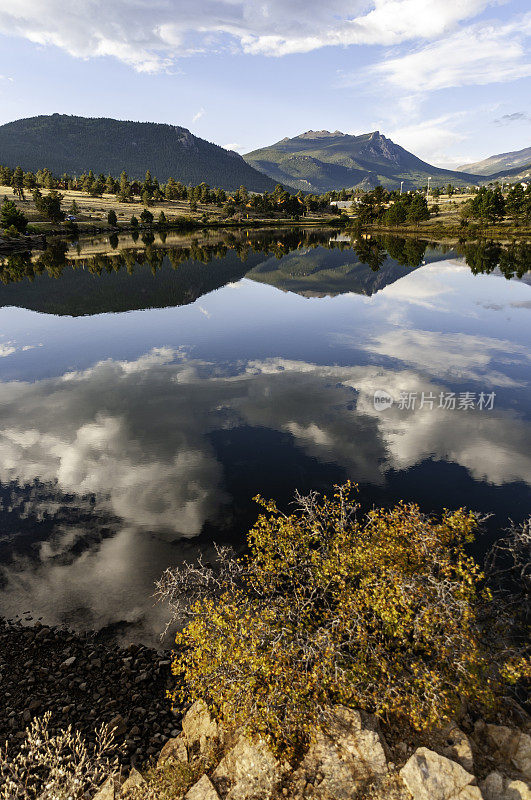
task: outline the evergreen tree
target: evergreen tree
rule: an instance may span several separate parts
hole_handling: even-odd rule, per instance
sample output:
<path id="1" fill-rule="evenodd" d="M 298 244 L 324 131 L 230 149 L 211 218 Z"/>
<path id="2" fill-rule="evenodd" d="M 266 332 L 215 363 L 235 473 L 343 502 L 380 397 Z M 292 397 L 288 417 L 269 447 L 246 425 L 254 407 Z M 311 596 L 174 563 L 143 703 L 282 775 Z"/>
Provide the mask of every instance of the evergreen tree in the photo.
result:
<path id="1" fill-rule="evenodd" d="M 49 195 L 43 196 L 39 189 L 36 189 L 33 193 L 33 197 L 37 210 L 53 223 L 61 222 L 64 218 L 64 213 L 61 209 L 61 203 L 63 199 L 63 195 L 58 193 L 54 190 L 50 191 Z"/>
<path id="2" fill-rule="evenodd" d="M 37 182 L 33 173 L 34 172 L 24 172 L 24 178 L 23 183 L 25 189 L 33 189 L 37 186 Z"/>
<path id="3" fill-rule="evenodd" d="M 146 208 L 144 208 L 140 216 L 140 219 L 143 224 L 150 225 L 153 223 L 153 214 Z"/>
<path id="4" fill-rule="evenodd" d="M 418 224 L 421 221 L 428 220 L 430 216 L 426 198 L 424 194 L 415 194 L 412 198 L 407 211 L 407 219 L 410 221 Z"/>
<path id="5" fill-rule="evenodd" d="M 13 228 L 20 233 L 23 233 L 26 229 L 28 221 L 26 217 L 22 211 L 20 211 L 14 202 L 5 198 L 0 208 L 0 228 L 6 229 Z"/>
<path id="6" fill-rule="evenodd" d="M 126 171 L 122 171 L 120 176 L 119 187 L 117 196 L 118 202 L 125 203 L 130 201 L 132 197 L 132 193 L 130 185 Z"/>
<path id="7" fill-rule="evenodd" d="M 105 184 L 105 192 L 108 194 L 112 194 L 116 193 L 117 189 L 117 186 L 115 181 L 113 177 L 109 174 L 106 179 Z"/>
<path id="8" fill-rule="evenodd" d="M 488 222 L 493 222 L 503 217 L 505 212 L 505 201 L 499 187 L 491 189 L 482 186 L 473 199 L 469 203 L 469 209 L 472 217 L 484 220 Z"/>

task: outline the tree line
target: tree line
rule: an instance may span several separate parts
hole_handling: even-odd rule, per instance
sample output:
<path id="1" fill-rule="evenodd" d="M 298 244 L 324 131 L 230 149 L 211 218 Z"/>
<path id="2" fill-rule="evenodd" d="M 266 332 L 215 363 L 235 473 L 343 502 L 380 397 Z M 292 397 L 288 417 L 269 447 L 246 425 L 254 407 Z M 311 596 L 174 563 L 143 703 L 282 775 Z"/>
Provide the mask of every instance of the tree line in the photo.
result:
<path id="1" fill-rule="evenodd" d="M 189 246 L 168 247 L 154 247 L 155 237 L 149 229 L 142 232 L 133 232 L 133 240 L 142 242 L 142 249 L 128 248 L 112 254 L 98 254 L 88 258 L 73 260 L 68 258 L 68 244 L 61 238 L 50 238 L 46 249 L 36 257 L 29 252 L 11 254 L 0 259 L 0 282 L 7 284 L 25 279 L 32 281 L 39 275 L 46 272 L 50 277 L 59 278 L 65 267 L 82 268 L 95 276 L 125 270 L 131 275 L 137 267 L 148 264 L 153 274 L 162 269 L 167 260 L 175 270 L 186 262 L 207 264 L 214 260 L 223 260 L 229 252 L 234 252 L 243 264 L 252 253 L 261 253 L 281 259 L 286 255 L 300 248 L 352 249 L 360 263 L 368 265 L 376 273 L 389 257 L 404 267 L 415 268 L 423 262 L 428 243 L 424 240 L 387 235 L 353 238 L 350 243 L 333 241 L 316 231 L 287 231 L 282 234 L 267 232 L 253 238 L 240 238 L 228 232 L 220 242 L 202 244 L 192 241 Z M 507 279 L 520 278 L 531 268 L 531 244 L 523 242 L 506 245 L 487 240 L 457 244 L 457 250 L 474 274 L 489 273 L 498 268 Z M 111 248 L 117 249 L 118 236 L 110 235 Z M 164 230 L 159 232 L 163 245 L 165 240 Z"/>

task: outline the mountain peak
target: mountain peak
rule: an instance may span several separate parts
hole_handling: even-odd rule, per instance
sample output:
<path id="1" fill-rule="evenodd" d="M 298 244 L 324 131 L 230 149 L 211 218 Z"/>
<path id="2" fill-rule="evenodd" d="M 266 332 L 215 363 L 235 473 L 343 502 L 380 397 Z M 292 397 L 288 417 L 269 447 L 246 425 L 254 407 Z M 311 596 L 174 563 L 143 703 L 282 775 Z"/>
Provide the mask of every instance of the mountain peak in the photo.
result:
<path id="1" fill-rule="evenodd" d="M 338 130 L 331 132 L 327 130 L 313 131 L 315 130 L 309 130 L 293 138 L 296 139 L 318 139 L 322 138 L 343 137 L 347 135 Z"/>

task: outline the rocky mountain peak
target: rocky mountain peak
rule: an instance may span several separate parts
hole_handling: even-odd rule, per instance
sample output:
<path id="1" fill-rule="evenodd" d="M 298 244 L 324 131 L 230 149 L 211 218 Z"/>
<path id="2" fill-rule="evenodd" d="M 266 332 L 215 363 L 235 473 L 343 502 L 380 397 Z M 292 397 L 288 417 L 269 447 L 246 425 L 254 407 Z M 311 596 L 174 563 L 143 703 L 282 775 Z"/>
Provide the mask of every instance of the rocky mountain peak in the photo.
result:
<path id="1" fill-rule="evenodd" d="M 364 155 L 369 156 L 374 156 L 385 159 L 395 164 L 399 164 L 401 159 L 401 149 L 391 140 L 387 138 L 378 131 L 373 131 L 370 136 L 364 151 Z"/>
<path id="2" fill-rule="evenodd" d="M 331 132 L 327 130 L 313 131 L 315 130 L 309 130 L 293 138 L 300 139 L 316 139 L 325 138 L 342 137 L 347 135 L 338 130 Z"/>

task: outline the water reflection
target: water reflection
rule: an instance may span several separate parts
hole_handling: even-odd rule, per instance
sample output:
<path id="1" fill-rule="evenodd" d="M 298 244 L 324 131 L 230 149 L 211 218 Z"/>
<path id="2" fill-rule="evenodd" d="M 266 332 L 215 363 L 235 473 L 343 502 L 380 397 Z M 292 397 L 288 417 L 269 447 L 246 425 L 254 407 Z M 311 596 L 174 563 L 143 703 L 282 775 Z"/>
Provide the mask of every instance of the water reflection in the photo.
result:
<path id="1" fill-rule="evenodd" d="M 295 231 L 287 235 L 267 234 L 263 240 L 191 242 L 166 248 L 151 245 L 137 252 L 120 240 L 116 254 L 76 252 L 57 243 L 34 259 L 10 262 L 12 281 L 0 290 L 0 369 L 0 508 L 1 612 L 11 616 L 23 606 L 48 622 L 87 627 L 129 623 L 136 634 L 149 641 L 161 627 L 160 612 L 150 601 L 153 581 L 167 565 L 210 549 L 213 538 L 240 542 L 256 511 L 249 499 L 258 491 L 287 503 L 294 489 L 324 488 L 349 476 L 359 482 L 365 503 L 415 499 L 428 510 L 462 504 L 494 513 L 493 528 L 529 512 L 531 436 L 529 394 L 529 285 L 500 275 L 511 271 L 509 256 L 488 257 L 485 274 L 477 276 L 478 250 L 469 266 L 458 254 L 410 242 L 387 241 L 381 265 L 383 243 L 365 239 L 354 246 L 333 234 L 311 233 L 305 238 Z M 441 392 L 496 392 L 493 411 L 434 408 L 376 410 L 372 399 L 379 388 L 398 398 L 401 391 L 438 397 Z M 523 251 L 517 250 L 514 272 L 523 269 Z M 131 312 L 89 316 L 103 310 Z M 54 311 L 57 317 L 25 310 Z"/>
<path id="2" fill-rule="evenodd" d="M 142 236 L 143 247 L 135 249 L 133 236 L 118 238 L 116 234 L 101 240 L 96 248 L 104 251 L 91 254 L 91 247 L 73 249 L 65 239 L 51 239 L 43 253 L 22 252 L 0 259 L 0 281 L 7 287 L 0 291 L 0 303 L 18 305 L 51 313 L 87 314 L 150 307 L 174 306 L 194 302 L 199 296 L 245 276 L 308 296 L 320 296 L 351 292 L 370 295 L 405 275 L 407 271 L 451 255 L 461 255 L 475 274 L 498 271 L 507 278 L 522 278 L 531 267 L 531 245 L 527 243 L 500 244 L 487 241 L 457 244 L 450 248 L 411 238 L 337 235 L 329 232 L 292 230 L 279 232 L 252 232 L 242 236 L 232 233 L 189 240 L 175 247 L 164 233 L 154 234 L 146 231 Z M 49 279 L 60 279 L 60 286 L 53 288 Z"/>

